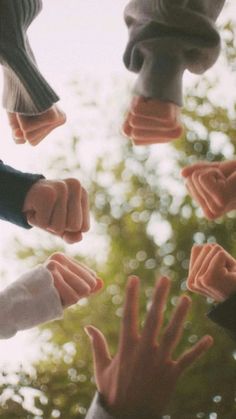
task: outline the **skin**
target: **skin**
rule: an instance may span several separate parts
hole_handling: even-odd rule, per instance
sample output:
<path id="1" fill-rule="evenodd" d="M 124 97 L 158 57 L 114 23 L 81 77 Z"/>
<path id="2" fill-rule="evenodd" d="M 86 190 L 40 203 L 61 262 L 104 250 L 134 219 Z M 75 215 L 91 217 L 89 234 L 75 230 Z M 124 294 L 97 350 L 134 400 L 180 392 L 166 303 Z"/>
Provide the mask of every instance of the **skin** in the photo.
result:
<path id="1" fill-rule="evenodd" d="M 181 297 L 169 323 L 160 338 L 160 331 L 163 325 L 164 310 L 170 286 L 170 279 L 163 277 L 156 283 L 151 306 L 146 318 L 142 333 L 138 329 L 138 304 L 140 281 L 138 277 L 133 276 L 128 279 L 123 317 L 119 339 L 118 351 L 115 356 L 111 357 L 105 337 L 99 330 L 92 326 L 87 326 L 86 331 L 90 338 L 93 352 L 95 376 L 97 387 L 111 413 L 122 418 L 134 417 L 138 419 L 155 419 L 160 417 L 165 409 L 174 390 L 180 375 L 191 365 L 211 346 L 213 341 L 210 336 L 205 336 L 189 350 L 180 355 L 176 360 L 172 359 L 172 354 L 182 336 L 184 323 L 191 301 L 186 295 Z"/>
<path id="2" fill-rule="evenodd" d="M 182 171 L 182 175 L 186 180 L 186 186 L 190 194 L 193 198 L 201 207 L 206 218 L 210 220 L 220 217 L 230 211 L 236 209 L 236 196 L 235 192 L 236 184 L 236 161 L 228 161 L 226 162 L 219 162 L 209 163 L 201 162 L 185 167 Z"/>
<path id="3" fill-rule="evenodd" d="M 179 107 L 173 103 L 160 101 L 156 99 L 146 99 L 142 97 L 134 97 L 131 104 L 130 108 L 123 125 L 123 134 L 130 138 L 135 145 L 148 145 L 160 143 L 166 143 L 175 140 L 181 136 L 183 129 L 180 120 L 180 107 Z"/>
<path id="4" fill-rule="evenodd" d="M 59 109 L 57 105 L 53 105 L 51 108 L 42 113 L 38 115 L 29 116 L 23 115 L 16 113 L 8 113 L 8 118 L 10 126 L 12 131 L 12 135 L 16 144 L 23 144 L 27 142 L 33 146 L 37 145 L 53 130 L 66 122 L 66 116 L 64 112 Z"/>
<path id="5" fill-rule="evenodd" d="M 196 245 L 192 248 L 190 261 L 189 272 L 187 283 L 188 288 L 192 291 L 213 299 L 218 302 L 222 302 L 232 295 L 236 293 L 236 260 L 221 247 L 217 244 L 207 244 L 203 245 Z"/>
<path id="6" fill-rule="evenodd" d="M 26 196 L 23 207 L 23 211 L 30 225 L 38 227 L 63 238 L 68 243 L 74 243 L 82 240 L 82 233 L 87 232 L 90 226 L 89 213 L 89 204 L 87 192 L 85 190 L 77 179 L 70 178 L 63 180 L 51 180 L 41 179 L 32 185 Z"/>
<path id="7" fill-rule="evenodd" d="M 45 263 L 45 267 L 51 272 L 55 286 L 60 296 L 62 304 L 65 308 L 77 303 L 81 298 L 86 297 L 99 291 L 103 286 L 103 281 L 97 277 L 96 273 L 84 265 L 68 257 L 61 253 L 55 253 L 49 257 Z"/>

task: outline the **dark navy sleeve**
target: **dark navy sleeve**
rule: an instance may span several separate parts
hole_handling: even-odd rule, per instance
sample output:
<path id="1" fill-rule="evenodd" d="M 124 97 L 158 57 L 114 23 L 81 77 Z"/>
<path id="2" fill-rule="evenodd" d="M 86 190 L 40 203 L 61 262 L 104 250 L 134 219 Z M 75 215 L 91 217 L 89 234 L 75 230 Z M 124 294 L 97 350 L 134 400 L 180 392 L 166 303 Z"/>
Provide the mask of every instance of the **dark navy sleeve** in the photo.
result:
<path id="1" fill-rule="evenodd" d="M 236 340 L 236 293 L 222 303 L 216 305 L 207 315 L 211 320 L 221 327 L 225 329 L 228 334 L 235 340 Z"/>
<path id="2" fill-rule="evenodd" d="M 44 178 L 44 176 L 36 174 L 24 173 L 17 170 L 9 166 L 5 165 L 0 160 L 0 219 L 16 224 L 19 226 L 29 229 L 31 227 L 27 222 L 26 218 L 22 212 L 24 201 L 27 194 L 32 185 L 40 179 Z"/>

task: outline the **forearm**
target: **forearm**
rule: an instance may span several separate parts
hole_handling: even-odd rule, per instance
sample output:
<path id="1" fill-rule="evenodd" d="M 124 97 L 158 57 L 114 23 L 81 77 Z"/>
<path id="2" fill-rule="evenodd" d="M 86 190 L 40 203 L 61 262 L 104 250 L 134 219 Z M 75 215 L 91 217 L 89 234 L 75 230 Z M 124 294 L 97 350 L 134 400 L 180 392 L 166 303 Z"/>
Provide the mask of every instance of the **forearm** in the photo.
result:
<path id="1" fill-rule="evenodd" d="M 41 0 L 6 0 L 0 0 L 0 25 L 1 29 L 0 40 L 0 61 L 3 66 L 4 74 L 4 82 L 3 105 L 10 112 L 17 112 L 21 114 L 33 115 L 44 112 L 52 106 L 59 98 L 49 85 L 37 68 L 34 56 L 29 43 L 26 31 L 32 21 L 40 11 L 42 6 Z"/>
<path id="2" fill-rule="evenodd" d="M 125 65 L 129 70 L 139 73 L 136 88 L 137 94 L 147 97 L 155 97 L 161 100 L 174 102 L 178 105 L 182 105 L 182 78 L 184 70 L 187 69 L 195 73 L 201 73 L 213 65 L 218 56 L 220 48 L 220 39 L 214 23 L 224 4 L 224 0 L 191 0 L 187 2 L 178 0 L 148 0 L 144 2 L 140 0 L 132 0 L 125 9 L 125 20 L 129 30 L 129 41 L 124 56 Z"/>
<path id="3" fill-rule="evenodd" d="M 18 225 L 25 228 L 32 228 L 27 222 L 26 218 L 22 211 L 23 205 L 27 194 L 32 185 L 40 179 L 44 178 L 42 175 L 26 173 L 21 172 L 9 166 L 5 165 L 0 161 L 0 218 Z"/>
<path id="4" fill-rule="evenodd" d="M 42 323 L 56 319 L 61 318 L 63 310 L 59 295 L 54 285 L 52 276 L 48 269 L 41 265 L 22 275 L 18 280 L 13 283 L 0 293 L 0 338 L 5 339 L 14 336 L 18 331 L 28 329 Z"/>

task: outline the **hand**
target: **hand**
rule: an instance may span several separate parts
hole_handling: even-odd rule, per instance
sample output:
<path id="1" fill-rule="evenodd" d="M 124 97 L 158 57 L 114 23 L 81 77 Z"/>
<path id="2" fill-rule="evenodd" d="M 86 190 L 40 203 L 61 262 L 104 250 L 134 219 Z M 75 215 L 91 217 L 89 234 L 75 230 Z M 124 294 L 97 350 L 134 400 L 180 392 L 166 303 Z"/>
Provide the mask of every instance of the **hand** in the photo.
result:
<path id="1" fill-rule="evenodd" d="M 186 167 L 182 170 L 182 174 L 186 179 L 186 185 L 190 195 L 199 203 L 207 219 L 215 219 L 236 208 L 236 161 L 229 161 L 227 162 L 216 162 L 210 163 L 200 162 Z"/>
<path id="2" fill-rule="evenodd" d="M 189 274 L 187 281 L 187 285 L 190 290 L 211 298 L 218 302 L 222 302 L 236 292 L 236 260 L 231 256 L 220 246 L 216 244 L 207 244 L 203 245 L 196 245 L 192 248 L 190 261 Z"/>
<path id="3" fill-rule="evenodd" d="M 23 207 L 23 211 L 29 224 L 43 229 L 61 237 L 68 243 L 74 243 L 82 240 L 82 233 L 88 231 L 90 226 L 89 219 L 89 206 L 87 193 L 78 180 L 72 178 L 70 179 L 52 181 L 52 180 L 40 179 L 31 187 L 26 196 Z"/>
<path id="4" fill-rule="evenodd" d="M 172 360 L 172 354 L 182 335 L 184 321 L 191 301 L 186 295 L 181 297 L 172 317 L 161 338 L 157 341 L 157 337 L 163 324 L 163 313 L 170 286 L 170 281 L 163 277 L 156 283 L 152 304 L 147 316 L 141 336 L 138 331 L 138 311 L 139 279 L 133 276 L 129 278 L 127 287 L 123 318 L 119 341 L 119 349 L 113 360 L 110 355 L 105 337 L 100 331 L 92 326 L 86 326 L 86 332 L 90 337 L 93 351 L 95 375 L 98 390 L 102 396 L 106 405 L 111 413 L 122 418 L 150 419 L 159 417 L 165 408 L 174 389 L 179 376 L 201 355 L 211 346 L 212 340 L 211 336 L 206 336 L 176 360 Z"/>
<path id="5" fill-rule="evenodd" d="M 44 265 L 51 273 L 53 277 L 55 287 L 59 293 L 63 306 L 67 307 L 76 303 L 82 298 L 99 291 L 103 286 L 103 281 L 95 275 L 96 273 L 84 265 L 68 257 L 61 253 L 55 253 L 47 259 Z"/>
<path id="6" fill-rule="evenodd" d="M 16 113 L 8 113 L 8 117 L 12 133 L 14 139 L 17 144 L 23 144 L 28 141 L 32 146 L 36 146 L 38 144 L 53 130 L 66 122 L 66 116 L 64 112 L 59 109 L 55 104 L 51 108 L 40 114 L 31 116 L 24 115 Z"/>
<path id="7" fill-rule="evenodd" d="M 167 143 L 180 137 L 183 131 L 180 119 L 180 108 L 172 102 L 163 102 L 156 99 L 146 99 L 142 97 L 134 97 L 131 106 L 130 110 L 123 125 L 123 133 L 128 137 L 130 137 L 135 145 L 149 145 L 159 143 Z"/>

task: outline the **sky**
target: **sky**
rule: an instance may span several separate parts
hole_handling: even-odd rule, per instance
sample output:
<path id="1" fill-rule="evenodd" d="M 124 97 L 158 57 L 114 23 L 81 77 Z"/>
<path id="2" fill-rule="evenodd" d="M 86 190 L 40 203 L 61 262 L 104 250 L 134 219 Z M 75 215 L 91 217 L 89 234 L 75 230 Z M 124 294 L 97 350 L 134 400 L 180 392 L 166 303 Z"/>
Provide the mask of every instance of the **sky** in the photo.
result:
<path id="1" fill-rule="evenodd" d="M 61 98 L 60 105 L 65 111 L 68 117 L 66 126 L 60 127 L 38 146 L 34 148 L 28 145 L 15 145 L 11 137 L 11 133 L 7 123 L 5 111 L 1 108 L 0 115 L 0 131 L 1 159 L 6 163 L 24 171 L 32 171 L 46 174 L 48 163 L 54 154 L 59 141 L 65 140 L 77 129 L 81 122 L 80 117 L 77 112 L 76 99 L 71 82 L 88 77 L 95 80 L 99 80 L 105 90 L 107 81 L 114 75 L 132 84 L 136 76 L 130 73 L 123 67 L 122 58 L 127 39 L 127 30 L 123 21 L 123 10 L 127 0 L 102 0 L 98 1 L 92 0 L 45 0 L 43 11 L 30 28 L 30 40 L 40 68 L 46 79 L 50 82 Z M 6 283 L 12 282 L 21 273 L 28 269 L 22 261 L 16 261 L 12 249 L 13 237 L 18 236 L 23 245 L 35 239 L 34 233 L 21 231 L 15 226 L 0 221 L 1 236 L 0 251 L 0 271 L 4 269 L 0 283 L 1 288 L 4 288 Z M 13 368 L 20 362 L 26 363 L 38 357 L 39 349 L 35 331 L 18 333 L 16 337 L 5 341 L 0 341 L 1 365 L 6 365 Z M 96 156 L 103 152 L 108 147 L 107 143 L 101 143 L 91 140 L 82 152 L 87 164 L 92 158 L 93 152 Z M 230 14 L 236 17 L 236 4 L 231 0 L 223 18 Z M 161 156 L 166 154 L 166 144 L 158 147 L 153 146 L 153 154 L 157 153 Z M 220 73 L 223 80 L 224 76 L 221 72 L 221 59 L 209 75 Z M 185 75 L 186 84 L 190 84 L 195 80 L 195 76 Z M 224 95 L 226 91 L 224 82 L 224 88 L 219 90 L 219 95 Z M 87 246 L 91 245 L 92 239 L 88 233 Z M 0 78 L 0 95 L 2 90 L 3 82 Z M 231 96 L 227 92 L 226 97 Z"/>

